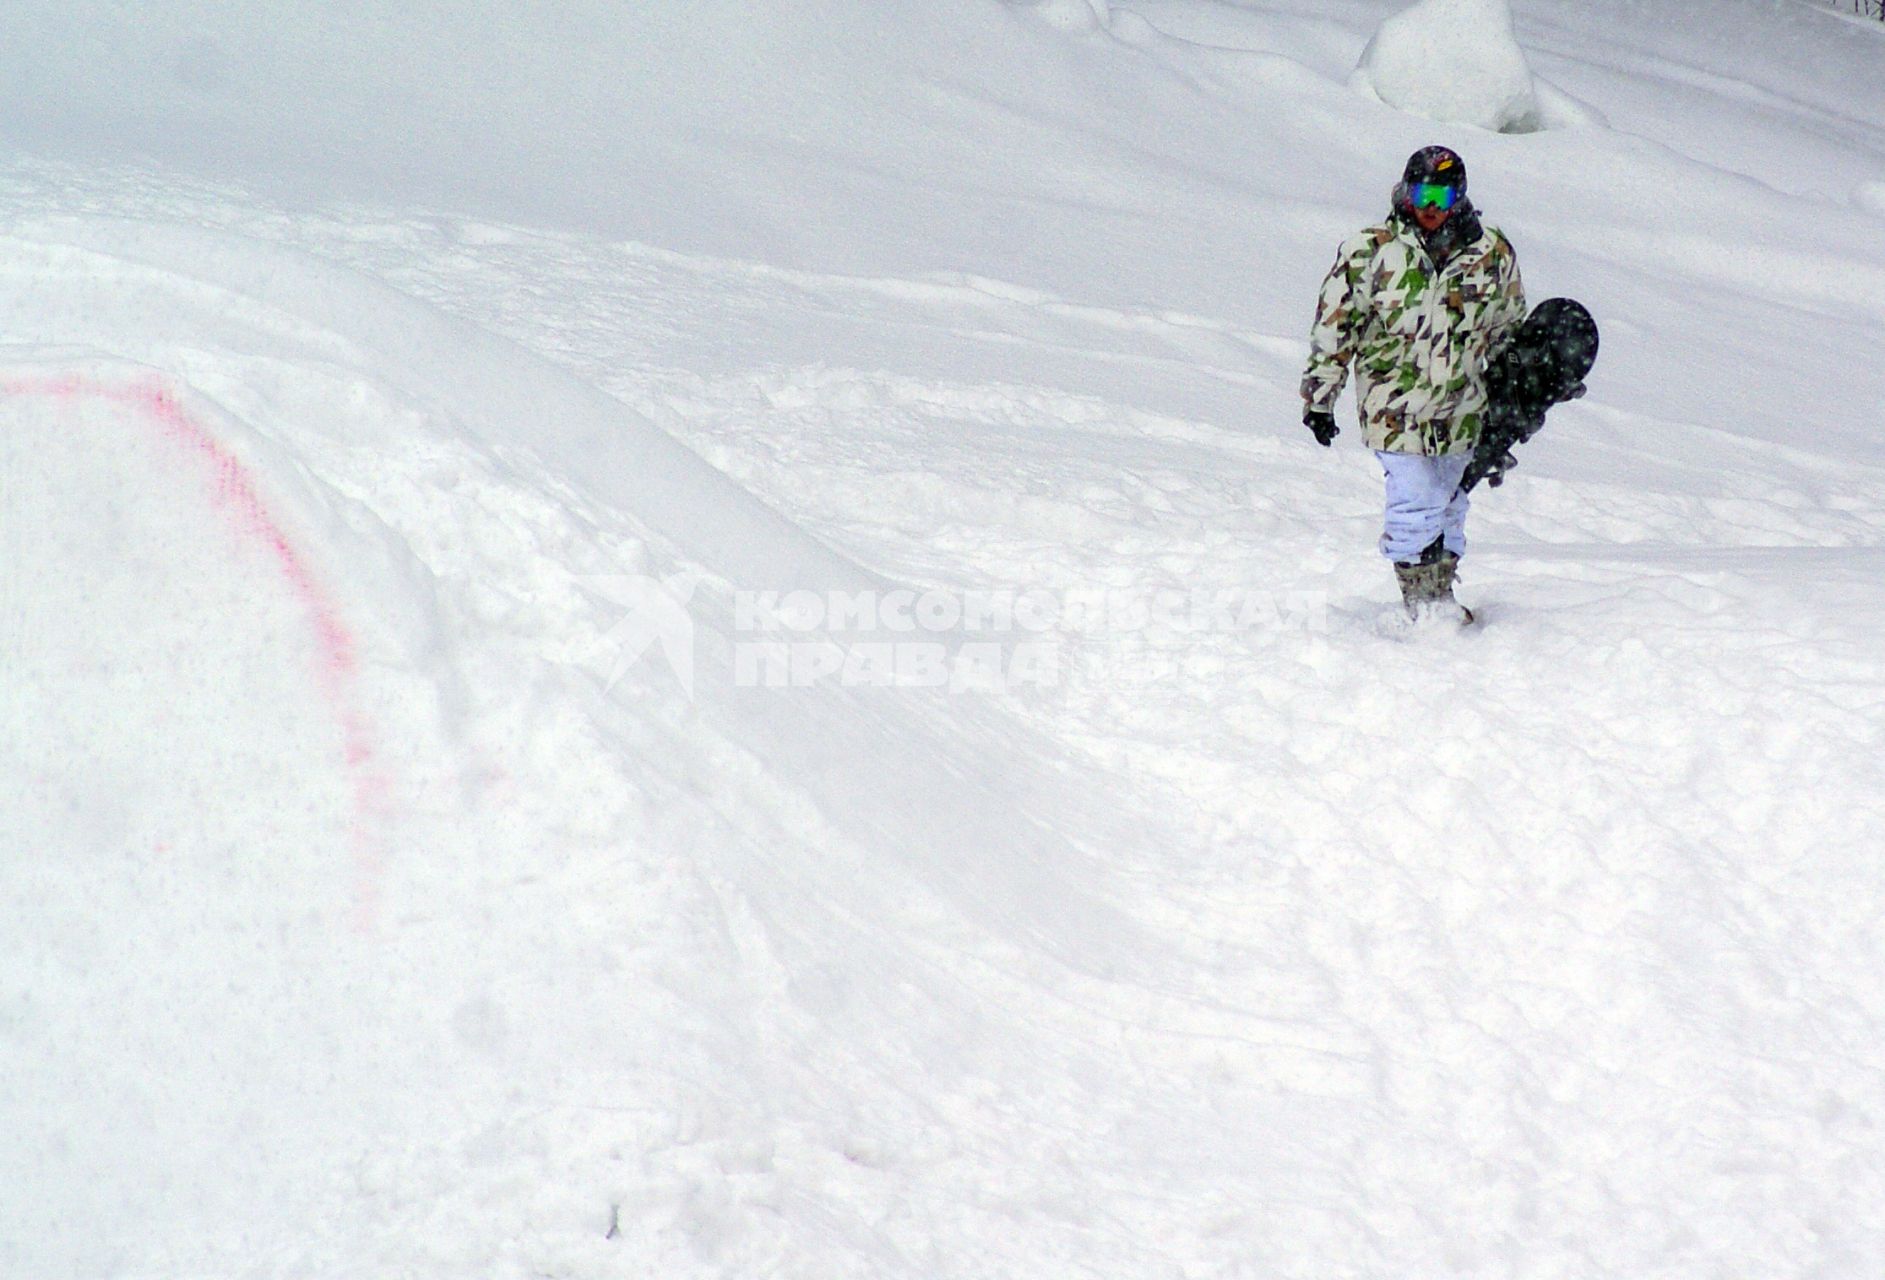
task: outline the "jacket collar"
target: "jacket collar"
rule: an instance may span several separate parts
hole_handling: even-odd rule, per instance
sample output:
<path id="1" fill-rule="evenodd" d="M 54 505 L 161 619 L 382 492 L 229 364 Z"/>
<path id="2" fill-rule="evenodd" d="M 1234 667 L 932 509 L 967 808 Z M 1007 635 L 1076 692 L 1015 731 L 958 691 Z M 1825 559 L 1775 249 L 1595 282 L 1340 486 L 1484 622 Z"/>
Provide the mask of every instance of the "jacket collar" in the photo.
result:
<path id="1" fill-rule="evenodd" d="M 1478 242 L 1484 235 L 1483 225 L 1470 199 L 1464 200 L 1442 226 L 1432 233 L 1424 232 L 1411 215 L 1398 208 L 1392 212 L 1390 221 L 1399 232 L 1410 237 L 1420 244 L 1436 267 L 1443 267 L 1463 250 Z"/>

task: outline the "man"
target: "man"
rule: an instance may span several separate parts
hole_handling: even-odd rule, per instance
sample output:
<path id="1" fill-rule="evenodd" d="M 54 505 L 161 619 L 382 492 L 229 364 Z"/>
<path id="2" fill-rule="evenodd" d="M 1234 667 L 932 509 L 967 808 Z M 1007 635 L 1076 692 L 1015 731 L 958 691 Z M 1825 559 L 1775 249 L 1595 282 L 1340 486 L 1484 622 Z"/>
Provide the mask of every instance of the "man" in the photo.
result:
<path id="1" fill-rule="evenodd" d="M 1363 434 L 1387 475 L 1382 552 L 1393 562 L 1406 611 L 1414 621 L 1436 617 L 1468 624 L 1473 617 L 1452 595 L 1469 502 L 1459 487 L 1488 407 L 1483 375 L 1487 358 L 1527 314 L 1515 252 L 1501 231 L 1482 224 L 1467 196 L 1465 165 L 1451 149 L 1430 145 L 1411 156 L 1393 193 L 1390 217 L 1344 241 L 1320 293 L 1301 393 L 1305 402 L 1304 423 L 1325 448 L 1339 432 L 1332 412 L 1354 365 Z"/>

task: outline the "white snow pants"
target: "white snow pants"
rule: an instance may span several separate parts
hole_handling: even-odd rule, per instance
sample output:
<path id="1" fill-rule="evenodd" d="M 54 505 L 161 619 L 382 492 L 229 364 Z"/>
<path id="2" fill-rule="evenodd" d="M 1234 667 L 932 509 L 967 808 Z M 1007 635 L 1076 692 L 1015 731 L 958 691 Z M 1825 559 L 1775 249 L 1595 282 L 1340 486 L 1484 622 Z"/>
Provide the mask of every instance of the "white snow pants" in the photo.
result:
<path id="1" fill-rule="evenodd" d="M 1414 563 L 1437 536 L 1443 538 L 1445 548 L 1457 555 L 1465 554 L 1464 522 L 1471 502 L 1457 487 L 1471 457 L 1470 452 L 1440 457 L 1377 451 L 1386 479 L 1385 521 L 1379 547 L 1386 558 L 1398 563 Z"/>

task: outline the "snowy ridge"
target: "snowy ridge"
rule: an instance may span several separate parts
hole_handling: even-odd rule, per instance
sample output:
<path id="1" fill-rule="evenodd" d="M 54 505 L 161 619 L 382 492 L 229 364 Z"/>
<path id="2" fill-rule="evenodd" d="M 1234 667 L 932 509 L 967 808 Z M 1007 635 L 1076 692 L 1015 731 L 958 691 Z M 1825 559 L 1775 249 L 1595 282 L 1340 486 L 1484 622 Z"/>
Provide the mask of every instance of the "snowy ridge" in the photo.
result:
<path id="1" fill-rule="evenodd" d="M 515 489 L 521 510 L 540 505 L 546 488 L 598 528 L 631 529 L 654 556 L 618 566 L 596 555 L 586 574 L 558 574 L 597 615 L 590 644 L 598 665 L 621 602 L 608 599 L 612 579 L 692 572 L 732 583 L 763 583 L 774 591 L 858 592 L 881 583 L 775 516 L 667 436 L 549 365 L 331 268 L 198 232 L 72 225 L 60 231 L 64 241 L 109 246 L 106 259 L 71 263 L 68 248 L 13 254 L 16 265 L 40 255 L 57 266 L 15 276 L 15 298 L 59 297 L 71 330 L 35 315 L 31 327 L 62 345 L 149 343 L 135 318 L 157 307 L 198 345 L 214 337 L 221 349 L 138 348 L 139 357 L 190 372 L 192 389 L 242 403 L 256 433 L 305 433 L 310 425 L 344 424 L 357 459 L 338 476 L 325 475 L 331 461 L 303 479 L 322 484 L 321 505 L 365 508 L 334 523 L 364 524 L 402 540 L 395 554 L 414 563 L 409 576 L 448 581 L 484 566 L 430 528 L 437 514 L 408 509 L 438 483 L 386 473 L 381 455 L 388 431 L 448 438 L 498 490 Z M 846 794 L 824 798 L 835 822 L 866 821 L 879 805 L 925 805 L 942 847 L 964 853 L 1006 838 L 993 829 L 974 834 L 979 806 L 962 800 L 972 758 L 925 782 L 932 745 L 924 731 L 898 749 L 887 730 L 856 738 L 851 711 L 815 711 L 816 692 L 785 711 L 758 706 L 767 690 L 726 691 L 738 704 L 715 711 L 715 686 L 702 680 L 694 713 L 734 718 L 726 728 L 755 748 L 810 765 Z M 541 642 L 553 652 L 586 656 L 566 614 L 545 619 Z M 440 382 L 424 354 L 458 351 L 482 377 Z M 849 781 L 886 764 L 889 751 L 903 762 L 854 795 Z M 1012 904 L 1042 897 L 1005 880 L 990 901 Z M 703 622 L 732 612 L 708 593 L 691 603 Z M 186 270 L 146 267 L 151 259 L 190 263 Z M 1065 912 L 1080 895 L 1067 885 L 1057 895 Z M 1020 783 L 990 780 L 993 796 Z M 256 365 L 276 366 L 259 387 Z M 384 606 L 398 614 L 410 606 L 395 598 Z M 287 447 L 305 456 L 305 436 Z M 1022 873 L 1011 849 L 1009 875 Z"/>
<path id="2" fill-rule="evenodd" d="M 1608 119 L 1521 138 L 1461 133 L 1478 195 L 1516 240 L 1535 297 L 1574 292 L 1597 305 L 1607 346 L 1589 397 L 1559 412 L 1504 488 L 1481 497 L 1463 592 L 1488 625 L 1442 644 L 1382 627 L 1391 587 L 1371 548 L 1379 477 L 1363 452 L 1313 449 L 1294 420 L 1307 297 L 1340 235 L 1375 215 L 1402 153 L 1435 130 L 1342 87 L 1388 4 L 972 3 L 949 15 L 854 3 L 799 17 L 716 3 L 475 15 L 463 67 L 421 9 L 362 28 L 269 6 L 214 27 L 191 5 L 137 24 L 92 6 L 18 5 L 7 54 L 60 85 L 11 118 L 41 154 L 119 155 L 111 126 L 134 102 L 150 171 L 7 162 L 0 247 L 0 656 L 0 1080 L 0 1274 L 75 1276 L 1277 1277 L 1855 1275 L 1885 1248 L 1879 886 L 1885 468 L 1875 460 L 1878 131 L 1860 122 L 1882 54 L 1804 6 L 1728 5 L 1755 43 L 1619 0 L 1572 12 L 1518 3 L 1515 32 L 1541 77 Z M 1117 625 L 1052 628 L 1053 678 L 964 689 L 740 682 L 741 592 L 1108 595 Z M 608 129 L 533 135 L 532 75 L 561 75 Z M 287 189 L 271 145 L 345 189 L 377 203 L 311 208 Z M 359 104 L 401 81 L 399 50 L 440 71 L 382 119 Z M 130 68 L 117 89 L 83 80 L 100 46 Z M 1260 604 L 1251 613 L 1144 609 L 1159 599 Z M 470 75 L 508 40 L 530 42 L 502 78 Z M 400 120 L 444 148 L 413 169 Z M 303 120 L 308 76 L 336 93 Z M 274 196 L 199 181 L 234 171 Z"/>

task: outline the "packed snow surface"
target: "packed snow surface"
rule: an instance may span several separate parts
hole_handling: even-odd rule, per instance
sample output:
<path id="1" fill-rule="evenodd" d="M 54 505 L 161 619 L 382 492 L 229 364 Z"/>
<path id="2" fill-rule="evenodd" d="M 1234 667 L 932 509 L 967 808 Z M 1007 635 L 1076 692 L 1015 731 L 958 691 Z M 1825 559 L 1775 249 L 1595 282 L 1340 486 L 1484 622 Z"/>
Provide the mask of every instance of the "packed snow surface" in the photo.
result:
<path id="1" fill-rule="evenodd" d="M 1436 122 L 1351 92 L 1347 80 L 1399 3 L 1161 0 L 380 6 L 13 0 L 0 33 L 0 1275 L 28 1277 L 1157 1277 L 1867 1277 L 1885 1251 L 1885 790 L 1885 467 L 1876 450 L 1885 322 L 1885 36 L 1791 0 L 1513 2 L 1550 130 L 1520 135 Z M 1380 216 L 1407 152 L 1433 141 L 1465 154 L 1477 203 L 1515 242 L 1531 296 L 1582 298 L 1605 332 L 1588 397 L 1558 410 L 1503 488 L 1478 494 L 1462 591 L 1484 624 L 1457 636 L 1396 630 L 1372 457 L 1308 441 L 1295 392 L 1313 295 L 1341 237 Z"/>

